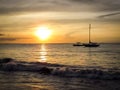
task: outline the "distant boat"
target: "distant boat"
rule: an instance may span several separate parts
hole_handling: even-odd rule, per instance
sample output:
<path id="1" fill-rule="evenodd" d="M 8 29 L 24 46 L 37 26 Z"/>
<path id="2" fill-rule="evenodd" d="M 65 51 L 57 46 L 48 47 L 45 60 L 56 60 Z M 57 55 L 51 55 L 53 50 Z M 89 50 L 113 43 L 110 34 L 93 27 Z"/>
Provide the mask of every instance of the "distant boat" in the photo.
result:
<path id="1" fill-rule="evenodd" d="M 91 42 L 91 24 L 89 24 L 89 43 L 82 44 L 86 47 L 96 47 L 100 46 L 100 44 L 93 42 Z"/>
<path id="2" fill-rule="evenodd" d="M 89 43 L 84 44 L 85 47 L 96 47 L 100 46 L 100 44 L 91 42 Z"/>
<path id="3" fill-rule="evenodd" d="M 83 46 L 83 44 L 79 42 L 77 42 L 72 45 L 74 46 Z"/>

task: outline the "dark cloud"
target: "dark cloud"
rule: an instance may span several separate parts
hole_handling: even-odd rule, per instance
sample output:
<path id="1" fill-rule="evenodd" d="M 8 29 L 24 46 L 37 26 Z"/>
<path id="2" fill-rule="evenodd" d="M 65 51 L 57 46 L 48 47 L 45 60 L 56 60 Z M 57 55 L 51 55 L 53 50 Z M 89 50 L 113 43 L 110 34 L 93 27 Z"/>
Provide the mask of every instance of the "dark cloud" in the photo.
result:
<path id="1" fill-rule="evenodd" d="M 111 12 L 113 13 L 109 13 L 97 16 L 96 20 L 98 20 L 104 22 L 108 22 L 111 23 L 109 22 L 113 23 L 113 22 L 117 24 L 118 23 L 120 23 L 120 17 L 119 19 L 120 15 L 120 12 Z"/>
<path id="2" fill-rule="evenodd" d="M 0 34 L 0 36 L 4 36 L 6 34 Z"/>
<path id="3" fill-rule="evenodd" d="M 89 6 L 94 7 L 92 8 L 100 11 L 119 11 L 120 9 L 120 0 L 114 0 L 116 1 L 112 0 L 70 0 L 70 1 L 81 4 L 85 4 Z"/>
<path id="4" fill-rule="evenodd" d="M 14 41 L 18 39 L 15 38 L 0 38 L 0 41 Z"/>
<path id="5" fill-rule="evenodd" d="M 29 38 L 13 38 L 9 37 L 11 38 L 0 38 L 0 41 L 15 41 L 21 39 L 31 39 Z"/>
<path id="6" fill-rule="evenodd" d="M 49 11 L 88 11 L 92 10 L 101 11 L 119 11 L 120 9 L 120 0 L 114 0 L 116 1 L 112 0 L 0 0 L 0 14 L 14 14 L 24 12 L 34 12 Z"/>
<path id="7" fill-rule="evenodd" d="M 13 26 L 14 27 L 18 27 L 27 26 L 29 25 L 25 25 L 25 23 L 20 23 L 23 21 L 21 20 L 28 21 L 26 23 L 31 22 L 31 23 L 36 20 L 37 22 L 37 20 L 41 21 L 43 19 L 53 21 L 51 20 L 60 19 L 55 21 L 56 22 L 60 22 L 64 23 L 66 22 L 71 23 L 73 21 L 79 23 L 81 20 L 81 22 L 86 21 L 95 21 L 97 16 L 97 20 L 103 18 L 108 17 L 112 18 L 112 21 L 118 21 L 119 19 L 120 18 L 115 16 L 118 15 L 119 15 L 120 7 L 120 0 L 86 0 L 0 0 L 0 14 L 4 16 L 5 15 L 6 15 L 10 16 L 11 14 L 14 15 L 18 14 L 22 15 L 22 13 L 30 13 L 34 15 L 31 17 L 30 16 L 23 18 L 19 18 L 22 17 L 18 15 L 19 19 L 18 22 L 14 22 L 16 20 L 8 20 L 12 22 L 13 22 L 12 25 L 11 23 L 7 25 L 0 24 L 0 28 L 3 28 L 4 31 L 4 27 L 8 27 L 8 28 Z M 52 18 L 47 16 L 42 17 L 42 18 L 39 16 L 34 16 L 36 13 L 43 12 L 48 12 L 46 11 L 51 12 L 56 12 L 56 14 L 51 14 Z M 74 13 L 78 12 L 76 13 L 80 12 L 82 16 L 88 16 L 83 12 L 88 12 L 88 14 L 89 18 L 85 17 L 86 18 L 83 18 L 81 16 Z M 76 15 L 72 16 L 70 13 L 68 16 L 64 13 L 64 14 L 60 12 L 70 12 L 75 14 Z M 95 14 L 95 16 L 90 15 L 89 13 Z M 58 16 L 56 19 L 55 17 L 58 15 Z M 14 17 L 11 18 L 14 19 Z M 113 16 L 115 17 L 110 17 Z M 16 23 L 16 25 L 14 24 L 15 23 Z M 80 17 L 82 18 L 78 18 Z M 71 19 L 72 17 L 73 19 Z M 76 19 L 75 21 L 75 17 Z M 115 19 L 116 17 L 117 19 Z M 58 13 L 59 12 L 61 13 Z M 118 13 L 115 13 L 116 12 Z M 40 14 L 41 16 L 41 13 Z M 107 13 L 109 14 L 106 14 Z M 69 17 L 71 18 L 68 18 Z M 62 20 L 63 19 L 65 20 Z"/>
<path id="8" fill-rule="evenodd" d="M 117 13 L 111 13 L 99 16 L 97 17 L 100 18 L 104 18 L 113 16 L 118 15 L 120 15 L 120 12 L 115 12 Z"/>
<path id="9" fill-rule="evenodd" d="M 66 8 L 67 3 L 65 2 L 68 0 L 63 1 L 59 0 L 18 0 L 20 1 L 12 0 L 7 1 L 9 0 L 0 0 L 0 14 L 14 14 L 24 12 L 33 12 L 48 11 L 61 11 L 61 10 L 64 5 Z"/>

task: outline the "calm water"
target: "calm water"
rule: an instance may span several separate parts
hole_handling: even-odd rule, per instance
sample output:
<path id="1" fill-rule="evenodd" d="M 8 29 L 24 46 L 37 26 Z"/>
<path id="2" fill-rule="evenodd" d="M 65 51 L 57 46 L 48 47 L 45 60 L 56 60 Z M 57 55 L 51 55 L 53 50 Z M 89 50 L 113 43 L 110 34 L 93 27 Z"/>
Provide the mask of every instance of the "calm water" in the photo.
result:
<path id="1" fill-rule="evenodd" d="M 68 65 L 93 66 L 107 67 L 108 68 L 115 67 L 119 68 L 120 64 L 120 44 L 103 44 L 99 47 L 95 48 L 77 47 L 73 47 L 72 44 L 46 44 L 42 45 L 36 44 L 29 45 L 31 44 L 24 44 L 18 45 L 20 44 L 16 44 L 12 45 L 0 45 L 0 58 L 4 58 L 7 57 L 15 59 L 20 61 L 35 62 L 43 62 L 54 63 Z"/>
<path id="2" fill-rule="evenodd" d="M 102 44 L 100 47 L 96 48 L 77 47 L 73 47 L 72 44 L 41 44 L 43 45 L 37 44 L 9 44 L 5 45 L 0 45 L 0 58 L 4 58 L 7 57 L 15 59 L 19 61 L 34 62 L 44 62 L 62 64 L 66 65 L 79 66 L 90 67 L 101 68 L 99 67 L 106 68 L 116 68 L 120 69 L 120 44 Z M 0 90 L 46 90 L 117 90 L 119 87 L 120 82 L 108 81 L 100 81 L 83 79 L 73 78 L 68 78 L 52 76 L 40 75 L 39 73 L 19 72 L 0 72 Z M 113 85 L 115 86 L 110 86 Z"/>

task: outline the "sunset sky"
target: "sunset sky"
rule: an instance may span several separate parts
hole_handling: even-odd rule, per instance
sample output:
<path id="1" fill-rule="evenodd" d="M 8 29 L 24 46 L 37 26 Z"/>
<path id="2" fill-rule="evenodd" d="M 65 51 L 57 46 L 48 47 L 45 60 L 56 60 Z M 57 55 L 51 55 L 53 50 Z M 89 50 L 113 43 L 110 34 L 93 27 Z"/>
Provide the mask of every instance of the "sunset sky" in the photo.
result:
<path id="1" fill-rule="evenodd" d="M 88 25 L 92 23 L 92 41 L 99 42 L 99 43 L 104 42 L 108 42 L 106 43 L 113 42 L 119 42 L 120 44 L 120 0 L 0 0 L 0 43 L 71 43 L 79 41 L 82 42 L 88 42 Z M 48 39 L 44 40 L 40 40 L 35 34 L 35 33 L 37 29 L 35 29 L 42 26 L 46 27 L 53 32 L 52 33 L 51 35 Z"/>

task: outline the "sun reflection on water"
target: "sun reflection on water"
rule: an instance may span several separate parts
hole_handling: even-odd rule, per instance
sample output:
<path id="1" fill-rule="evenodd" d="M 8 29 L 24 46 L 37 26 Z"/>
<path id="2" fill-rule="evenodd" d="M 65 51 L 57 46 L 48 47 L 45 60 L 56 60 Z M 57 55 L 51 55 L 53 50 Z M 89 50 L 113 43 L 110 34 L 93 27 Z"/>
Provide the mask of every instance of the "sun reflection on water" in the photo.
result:
<path id="1" fill-rule="evenodd" d="M 44 44 L 42 44 L 40 50 L 40 58 L 39 62 L 47 62 L 47 56 L 46 58 L 47 53 L 46 48 Z"/>

